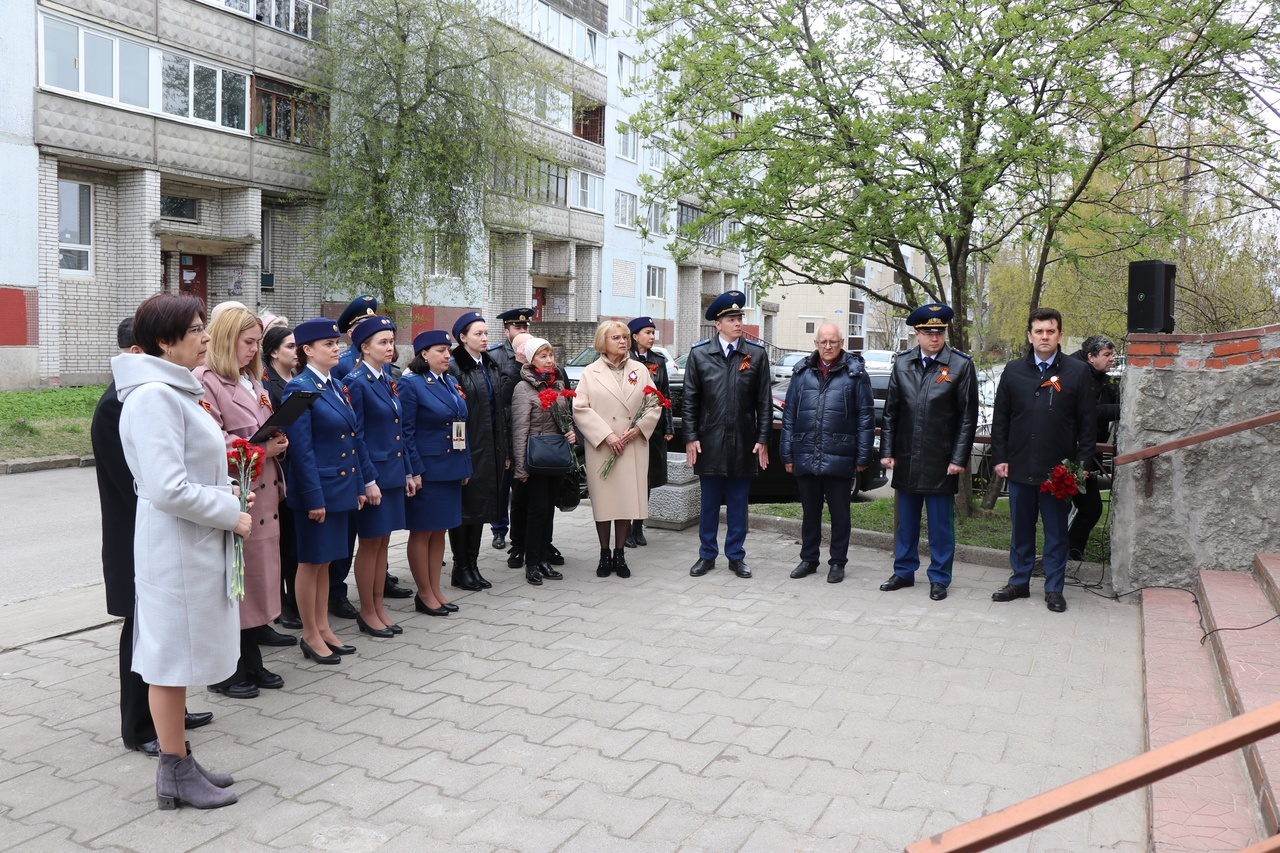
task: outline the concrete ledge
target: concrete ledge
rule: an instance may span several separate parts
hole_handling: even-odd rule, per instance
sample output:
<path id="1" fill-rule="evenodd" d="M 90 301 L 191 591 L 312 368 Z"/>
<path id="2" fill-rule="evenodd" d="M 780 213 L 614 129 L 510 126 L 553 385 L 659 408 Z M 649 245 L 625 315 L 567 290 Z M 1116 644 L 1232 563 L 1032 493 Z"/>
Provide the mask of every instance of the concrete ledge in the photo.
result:
<path id="1" fill-rule="evenodd" d="M 7 474 L 26 473 L 38 471 L 67 468 L 91 467 L 94 463 L 92 456 L 61 455 L 49 457 L 16 459 L 0 462 L 0 473 Z"/>
<path id="2" fill-rule="evenodd" d="M 3 606 L 0 611 L 6 627 L 4 636 L 0 641 L 0 650 L 15 649 L 39 641 L 72 634 L 120 621 L 106 612 L 104 586 L 101 582 L 62 591 L 56 595 L 42 596 Z"/>

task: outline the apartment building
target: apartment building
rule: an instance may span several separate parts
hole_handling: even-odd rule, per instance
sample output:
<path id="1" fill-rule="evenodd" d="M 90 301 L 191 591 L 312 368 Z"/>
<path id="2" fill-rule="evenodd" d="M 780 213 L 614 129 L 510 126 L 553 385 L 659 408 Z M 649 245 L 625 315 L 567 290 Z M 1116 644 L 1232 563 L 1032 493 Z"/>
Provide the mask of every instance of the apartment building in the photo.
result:
<path id="1" fill-rule="evenodd" d="M 211 305 L 231 299 L 296 320 L 332 310 L 347 297 L 306 276 L 307 237 L 316 229 L 321 200 L 308 194 L 320 150 L 312 144 L 325 107 L 304 91 L 314 72 L 330 0 L 36 0 L 8 26 L 0 86 L 0 222 L 7 226 L 0 275 L 0 388 L 104 381 L 115 346 L 114 326 L 142 299 L 162 289 L 195 294 Z M 420 328 L 448 327 L 459 313 L 478 308 L 491 315 L 506 308 L 533 303 L 539 330 L 570 356 L 585 345 L 600 318 L 650 314 L 660 321 L 663 341 L 681 351 L 700 338 L 702 306 L 721 291 L 741 285 L 737 256 L 707 250 L 675 265 L 661 235 L 695 210 L 644 211 L 663 220 L 653 239 L 642 240 L 637 227 L 640 172 L 662 166 L 625 123 L 636 105 L 620 82 L 635 73 L 637 0 L 510 0 L 494 13 L 535 42 L 557 72 L 555 85 L 538 87 L 532 116 L 521 116 L 553 153 L 527 188 L 532 204 L 473 239 L 471 275 L 429 246 L 396 298 L 403 304 L 401 337 L 406 344 Z"/>

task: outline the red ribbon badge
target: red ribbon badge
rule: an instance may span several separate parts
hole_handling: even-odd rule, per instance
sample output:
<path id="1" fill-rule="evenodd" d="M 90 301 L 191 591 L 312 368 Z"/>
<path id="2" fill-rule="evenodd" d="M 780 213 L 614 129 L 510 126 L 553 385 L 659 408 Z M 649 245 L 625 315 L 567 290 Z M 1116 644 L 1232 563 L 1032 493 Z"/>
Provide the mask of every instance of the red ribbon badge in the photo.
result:
<path id="1" fill-rule="evenodd" d="M 939 384 L 944 381 L 949 383 L 952 381 L 949 376 L 948 369 L 946 366 L 942 366 L 940 374 L 937 380 L 935 380 L 935 384 Z"/>
<path id="2" fill-rule="evenodd" d="M 1038 387 L 1042 388 L 1052 386 L 1053 389 L 1061 393 L 1061 387 L 1059 383 L 1059 376 L 1055 375 L 1049 378 Z"/>
<path id="3" fill-rule="evenodd" d="M 634 370 L 628 373 L 627 378 L 630 384 L 635 385 L 638 380 L 638 375 Z"/>
<path id="4" fill-rule="evenodd" d="M 749 370 L 751 367 L 751 358 L 749 354 L 743 353 L 742 360 L 738 368 L 738 372 Z"/>
<path id="5" fill-rule="evenodd" d="M 651 364 L 647 366 L 651 376 L 656 376 L 658 370 L 659 364 Z"/>
<path id="6" fill-rule="evenodd" d="M 207 401 L 203 399 L 199 401 L 200 406 L 208 413 L 212 416 L 212 410 L 211 406 Z"/>
<path id="7" fill-rule="evenodd" d="M 270 409 L 272 408 L 270 404 L 268 396 L 265 393 L 260 395 L 259 402 L 260 408 L 266 408 Z"/>

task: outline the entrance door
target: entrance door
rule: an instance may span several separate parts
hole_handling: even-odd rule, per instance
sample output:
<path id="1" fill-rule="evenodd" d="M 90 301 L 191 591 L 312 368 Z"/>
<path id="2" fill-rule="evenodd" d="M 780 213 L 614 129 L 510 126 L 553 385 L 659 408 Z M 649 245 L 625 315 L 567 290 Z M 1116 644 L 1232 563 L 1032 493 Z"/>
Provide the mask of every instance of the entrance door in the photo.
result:
<path id="1" fill-rule="evenodd" d="M 193 295 L 199 298 L 205 305 L 207 311 L 207 275 L 208 259 L 206 255 L 180 254 L 179 293 Z"/>

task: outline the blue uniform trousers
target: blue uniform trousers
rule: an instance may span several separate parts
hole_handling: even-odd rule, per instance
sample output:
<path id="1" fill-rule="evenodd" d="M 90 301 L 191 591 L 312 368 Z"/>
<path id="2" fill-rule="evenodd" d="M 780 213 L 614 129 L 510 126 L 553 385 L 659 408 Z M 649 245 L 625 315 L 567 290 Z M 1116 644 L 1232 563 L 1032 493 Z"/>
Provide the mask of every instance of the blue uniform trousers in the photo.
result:
<path id="1" fill-rule="evenodd" d="M 501 516 L 490 524 L 491 532 L 494 536 L 501 535 L 505 537 L 510 528 L 511 507 L 513 483 L 512 468 L 506 468 L 499 482 L 498 503 Z"/>
<path id="2" fill-rule="evenodd" d="M 702 476 L 699 529 L 700 547 L 699 555 L 701 559 L 713 560 L 720 554 L 717 542 L 719 525 L 719 509 L 722 504 L 726 505 L 727 525 L 725 541 L 725 556 L 730 560 L 744 560 L 747 529 L 748 501 L 750 481 L 749 477 L 730 477 Z"/>
<path id="3" fill-rule="evenodd" d="M 829 507 L 831 519 L 830 566 L 842 566 L 846 564 L 851 531 L 850 507 L 852 483 L 852 478 L 826 475 L 806 475 L 796 476 L 797 487 L 803 513 L 802 524 L 802 543 L 800 558 L 803 562 L 820 563 L 822 530 L 822 512 L 824 504 Z"/>
<path id="4" fill-rule="evenodd" d="M 1064 585 L 1066 564 L 1068 553 L 1068 520 L 1070 501 L 1057 499 L 1050 493 L 1041 493 L 1039 486 L 1008 482 L 1012 531 L 1010 551 L 1010 562 L 1012 574 L 1008 584 L 1024 587 L 1029 585 L 1036 552 L 1036 520 L 1038 515 L 1044 527 L 1044 540 L 1043 566 L 1045 574 L 1045 592 L 1062 592 Z"/>
<path id="5" fill-rule="evenodd" d="M 912 581 L 920 566 L 919 549 L 921 510 L 927 511 L 930 564 L 927 571 L 929 582 L 947 585 L 951 582 L 955 548 L 954 495 L 910 493 L 898 490 L 896 494 L 898 518 L 895 540 L 894 574 Z"/>

